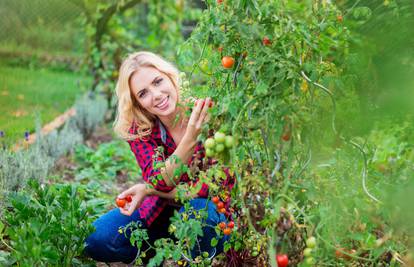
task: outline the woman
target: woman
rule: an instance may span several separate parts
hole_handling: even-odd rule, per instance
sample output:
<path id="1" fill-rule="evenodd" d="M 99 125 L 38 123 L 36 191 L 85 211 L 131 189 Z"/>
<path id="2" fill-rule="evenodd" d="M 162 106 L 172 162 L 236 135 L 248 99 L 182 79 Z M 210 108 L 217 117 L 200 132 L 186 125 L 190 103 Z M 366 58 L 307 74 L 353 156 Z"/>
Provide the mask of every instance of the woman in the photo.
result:
<path id="1" fill-rule="evenodd" d="M 133 262 L 139 254 L 139 249 L 132 246 L 126 237 L 118 232 L 119 228 L 124 226 L 133 221 L 140 222 L 142 227 L 148 229 L 149 237 L 151 242 L 159 238 L 168 237 L 168 231 L 169 219 L 176 209 L 183 213 L 183 207 L 172 205 L 176 192 L 175 185 L 181 183 L 190 183 L 187 173 L 174 177 L 173 172 L 180 167 L 180 162 L 192 165 L 199 163 L 205 156 L 204 147 L 197 140 L 203 125 L 208 121 L 208 109 L 211 102 L 210 98 L 196 102 L 189 118 L 185 118 L 185 109 L 180 98 L 178 70 L 170 63 L 155 54 L 148 52 L 139 52 L 130 55 L 123 63 L 120 69 L 116 90 L 118 105 L 118 112 L 114 127 L 115 132 L 122 138 L 128 141 L 142 171 L 144 181 L 154 187 L 149 187 L 144 184 L 138 184 L 121 193 L 118 197 L 123 199 L 128 195 L 132 195 L 132 201 L 122 208 L 112 210 L 94 222 L 96 230 L 86 241 L 86 252 L 95 260 L 107 262 L 121 261 L 126 263 Z M 210 241 L 213 237 L 217 238 L 214 228 L 218 223 L 227 221 L 225 216 L 217 212 L 214 204 L 208 200 L 208 186 L 203 183 L 200 191 L 194 196 L 190 196 L 190 205 L 197 210 L 208 208 L 207 224 L 213 227 L 203 227 L 204 235 L 199 238 L 200 250 L 193 249 L 192 256 L 196 256 L 205 251 L 211 256 L 220 253 L 223 249 L 223 242 L 229 238 L 222 238 L 215 248 L 211 248 Z M 223 184 L 230 191 L 235 179 L 225 170 L 228 177 Z M 156 161 L 165 163 L 162 168 L 154 168 Z M 215 164 L 210 158 L 208 164 Z"/>

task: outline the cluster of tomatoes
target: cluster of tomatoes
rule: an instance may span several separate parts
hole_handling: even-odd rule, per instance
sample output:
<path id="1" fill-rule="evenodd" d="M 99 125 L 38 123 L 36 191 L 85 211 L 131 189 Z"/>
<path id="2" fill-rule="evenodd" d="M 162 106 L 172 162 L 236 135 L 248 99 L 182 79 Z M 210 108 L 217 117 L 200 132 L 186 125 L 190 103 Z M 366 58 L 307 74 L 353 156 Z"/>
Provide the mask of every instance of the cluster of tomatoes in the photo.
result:
<path id="1" fill-rule="evenodd" d="M 128 201 L 129 204 L 132 200 L 132 196 L 129 195 L 124 198 L 116 198 L 116 205 L 121 208 L 125 207 L 125 206 Z"/>
<path id="2" fill-rule="evenodd" d="M 208 157 L 212 157 L 217 154 L 220 153 L 224 152 L 226 148 L 231 149 L 234 145 L 234 139 L 233 137 L 229 135 L 225 135 L 224 133 L 219 131 L 214 134 L 214 138 L 207 138 L 204 144 L 204 145 L 206 149 L 206 156 Z"/>
<path id="3" fill-rule="evenodd" d="M 219 213 L 223 213 L 224 214 L 226 212 L 225 205 L 222 201 L 220 201 L 219 197 L 216 196 L 212 198 L 212 202 L 216 205 L 217 209 L 217 210 Z"/>
<path id="4" fill-rule="evenodd" d="M 312 253 L 314 249 L 316 246 L 316 238 L 312 236 L 306 240 L 306 246 L 308 246 L 304 249 L 303 253 L 305 257 L 305 263 L 312 266 L 315 262 L 315 260 L 312 256 Z"/>
<path id="5" fill-rule="evenodd" d="M 220 222 L 218 225 L 225 235 L 230 235 L 235 225 L 233 221 L 230 221 L 230 222 L 226 224 L 225 222 Z M 224 214 L 226 211 L 225 204 L 221 201 L 220 201 L 219 197 L 215 196 L 212 199 L 212 201 L 216 206 L 218 212 Z"/>
<path id="6" fill-rule="evenodd" d="M 225 222 L 221 222 L 218 224 L 220 228 L 223 232 L 224 235 L 230 235 L 234 226 L 235 225 L 233 221 L 230 221 L 230 222 L 226 224 Z"/>

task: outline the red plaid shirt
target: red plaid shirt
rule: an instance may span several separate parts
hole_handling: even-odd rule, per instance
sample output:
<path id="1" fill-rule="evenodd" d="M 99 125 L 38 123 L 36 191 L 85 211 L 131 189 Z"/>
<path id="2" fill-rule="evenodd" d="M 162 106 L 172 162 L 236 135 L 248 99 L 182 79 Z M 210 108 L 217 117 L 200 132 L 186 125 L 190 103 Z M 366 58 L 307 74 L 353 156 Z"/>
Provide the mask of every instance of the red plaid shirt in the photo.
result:
<path id="1" fill-rule="evenodd" d="M 160 120 L 157 120 L 152 129 L 151 135 L 143 140 L 137 139 L 128 141 L 132 151 L 135 155 L 137 161 L 142 171 L 142 176 L 144 181 L 154 186 L 157 191 L 168 192 L 175 188 L 172 186 L 167 186 L 163 179 L 159 180 L 155 178 L 160 174 L 160 168 L 153 169 L 154 161 L 162 162 L 173 154 L 176 148 L 176 145 L 172 137 L 163 125 Z M 160 196 L 152 195 L 145 198 L 138 210 L 143 223 L 148 227 L 159 215 L 168 204 L 170 200 L 159 197 Z M 197 142 L 193 155 L 187 164 L 190 165 L 196 157 L 200 159 L 205 158 L 205 150 L 201 142 Z M 231 176 L 227 168 L 223 170 L 228 178 L 223 183 L 230 193 L 235 181 L 234 176 Z M 199 192 L 197 193 L 199 197 L 208 198 L 209 189 L 207 184 L 203 183 Z M 199 180 L 193 181 L 190 180 L 187 173 L 181 175 L 179 183 L 191 183 L 196 184 Z M 130 128 L 130 133 L 136 133 L 136 126 L 135 124 Z M 216 164 L 217 160 L 208 159 L 208 165 Z M 158 147 L 163 147 L 162 153 L 157 153 Z M 228 198 L 226 205 L 229 207 L 230 201 Z"/>

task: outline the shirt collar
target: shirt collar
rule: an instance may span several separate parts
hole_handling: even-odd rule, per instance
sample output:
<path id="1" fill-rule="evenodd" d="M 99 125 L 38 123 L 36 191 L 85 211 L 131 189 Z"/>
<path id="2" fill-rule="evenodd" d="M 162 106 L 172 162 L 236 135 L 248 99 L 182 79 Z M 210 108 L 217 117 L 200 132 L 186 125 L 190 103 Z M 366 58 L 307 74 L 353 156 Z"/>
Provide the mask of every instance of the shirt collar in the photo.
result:
<path id="1" fill-rule="evenodd" d="M 166 145 L 167 145 L 167 135 L 168 137 L 167 131 L 165 127 L 159 118 L 157 117 L 155 120 L 150 137 L 150 138 L 155 140 L 159 140 Z M 137 126 L 135 122 L 133 122 L 129 132 L 132 134 L 136 134 Z"/>

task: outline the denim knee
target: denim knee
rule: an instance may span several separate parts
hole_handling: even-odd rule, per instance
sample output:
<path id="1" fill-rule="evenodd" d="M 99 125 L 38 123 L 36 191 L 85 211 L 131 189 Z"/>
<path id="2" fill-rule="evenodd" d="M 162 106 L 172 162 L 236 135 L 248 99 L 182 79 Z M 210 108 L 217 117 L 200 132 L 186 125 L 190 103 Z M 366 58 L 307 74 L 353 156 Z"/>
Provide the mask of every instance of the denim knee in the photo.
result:
<path id="1" fill-rule="evenodd" d="M 214 228 L 210 227 L 203 227 L 203 236 L 198 239 L 201 251 L 196 251 L 199 249 L 193 249 L 192 254 L 193 258 L 201 254 L 201 252 L 208 252 L 211 256 L 223 252 L 223 248 L 224 242 L 229 240 L 230 236 L 225 236 L 219 240 L 218 244 L 215 248 L 211 247 L 211 238 L 218 238 Z M 203 198 L 198 198 L 190 200 L 190 206 L 197 210 L 201 210 L 206 209 L 208 215 L 204 223 L 210 226 L 214 227 L 221 222 L 228 222 L 224 214 L 218 213 L 215 204 L 207 199 Z M 184 207 L 182 207 L 179 212 L 181 213 L 184 212 Z"/>
<path id="2" fill-rule="evenodd" d="M 95 260 L 105 262 L 120 262 L 129 263 L 133 261 L 138 253 L 138 249 L 130 244 L 129 238 L 122 233 L 119 232 L 119 228 L 124 226 L 133 221 L 140 222 L 139 214 L 137 210 L 130 216 L 126 216 L 120 213 L 118 209 L 113 209 L 96 220 L 93 224 L 95 226 L 95 230 L 85 241 L 86 244 L 85 249 L 86 254 Z"/>

